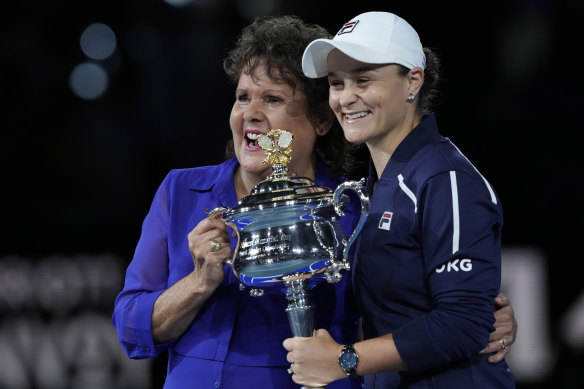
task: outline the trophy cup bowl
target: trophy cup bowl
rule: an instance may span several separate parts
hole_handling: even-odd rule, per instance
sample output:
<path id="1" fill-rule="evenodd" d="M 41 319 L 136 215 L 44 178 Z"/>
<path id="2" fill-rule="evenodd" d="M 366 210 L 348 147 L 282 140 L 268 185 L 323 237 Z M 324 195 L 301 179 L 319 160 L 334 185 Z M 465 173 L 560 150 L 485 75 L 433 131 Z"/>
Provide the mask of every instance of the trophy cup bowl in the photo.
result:
<path id="1" fill-rule="evenodd" d="M 338 282 L 350 267 L 348 254 L 369 213 L 369 200 L 362 181 L 348 181 L 341 184 L 334 190 L 315 184 L 310 178 L 296 176 L 288 172 L 287 165 L 290 160 L 290 147 L 293 137 L 290 131 L 272 130 L 268 134 L 259 136 L 258 142 L 268 157 L 264 162 L 272 165 L 272 174 L 264 181 L 254 187 L 249 196 L 242 198 L 234 208 L 219 207 L 207 213 L 221 212 L 222 219 L 232 229 L 238 241 L 232 258 L 226 261 L 242 285 L 249 288 L 252 295 L 261 296 L 265 288 L 279 287 L 285 292 L 288 303 L 286 310 L 294 336 L 312 336 L 314 329 L 313 307 L 310 301 L 310 289 L 319 282 Z M 351 189 L 356 192 L 361 204 L 361 214 L 356 226 L 349 239 L 339 222 L 350 199 L 343 192 Z"/>

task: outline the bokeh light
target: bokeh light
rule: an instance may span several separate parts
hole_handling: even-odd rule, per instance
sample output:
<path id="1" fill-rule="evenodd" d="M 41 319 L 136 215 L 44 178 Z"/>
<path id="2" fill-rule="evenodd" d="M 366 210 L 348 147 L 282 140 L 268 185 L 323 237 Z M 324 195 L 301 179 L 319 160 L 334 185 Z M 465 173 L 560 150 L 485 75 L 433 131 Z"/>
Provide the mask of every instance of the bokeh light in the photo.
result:
<path id="1" fill-rule="evenodd" d="M 102 60 L 107 58 L 112 55 L 117 45 L 116 35 L 110 27 L 102 23 L 93 23 L 86 28 L 81 35 L 80 40 L 80 45 L 83 52 L 89 58 L 96 60 Z"/>
<path id="2" fill-rule="evenodd" d="M 70 87 L 74 94 L 83 99 L 91 100 L 96 99 L 103 95 L 108 88 L 109 80 L 109 76 L 102 66 L 91 62 L 85 62 L 76 66 L 71 73 L 69 80 Z"/>

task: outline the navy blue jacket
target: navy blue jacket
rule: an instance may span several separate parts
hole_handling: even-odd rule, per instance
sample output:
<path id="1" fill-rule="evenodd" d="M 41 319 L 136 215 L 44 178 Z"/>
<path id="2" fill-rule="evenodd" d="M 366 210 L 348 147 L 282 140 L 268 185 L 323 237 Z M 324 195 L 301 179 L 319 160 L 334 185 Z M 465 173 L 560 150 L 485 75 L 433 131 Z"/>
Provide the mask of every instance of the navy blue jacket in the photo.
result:
<path id="1" fill-rule="evenodd" d="M 399 353 L 408 368 L 408 372 L 379 374 L 365 377 L 366 388 L 450 388 L 493 388 L 502 389 L 515 387 L 513 377 L 504 361 L 496 365 L 489 364 L 486 356 L 477 354 L 486 346 L 494 321 L 494 298 L 499 293 L 501 266 L 501 235 L 503 216 L 501 204 L 491 185 L 450 141 L 439 134 L 435 118 L 430 114 L 403 140 L 391 157 L 379 181 L 372 164 L 367 186 L 371 195 L 369 217 L 360 235 L 354 271 L 354 288 L 363 313 L 363 329 L 365 339 L 392 333 Z"/>

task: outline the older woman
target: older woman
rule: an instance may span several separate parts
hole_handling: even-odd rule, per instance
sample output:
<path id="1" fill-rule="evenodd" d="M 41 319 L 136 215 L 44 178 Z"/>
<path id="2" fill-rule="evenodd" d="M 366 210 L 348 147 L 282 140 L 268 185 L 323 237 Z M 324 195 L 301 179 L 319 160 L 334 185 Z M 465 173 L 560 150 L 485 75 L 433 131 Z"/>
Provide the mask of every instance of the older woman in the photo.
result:
<path id="1" fill-rule="evenodd" d="M 263 161 L 266 156 L 257 143 L 257 137 L 274 129 L 290 130 L 295 135 L 289 169 L 297 175 L 311 178 L 318 184 L 335 189 L 342 181 L 341 174 L 351 162 L 347 158 L 347 145 L 327 103 L 328 87 L 325 80 L 317 82 L 303 76 L 300 62 L 303 50 L 310 41 L 330 35 L 320 26 L 309 25 L 294 17 L 259 18 L 246 27 L 224 62 L 225 71 L 236 84 L 234 103 L 229 120 L 233 138 L 228 150 L 236 155 L 219 165 L 171 171 L 161 184 L 143 224 L 142 234 L 127 272 L 125 286 L 117 298 L 113 318 L 122 347 L 131 358 L 157 357 L 162 351 L 168 351 L 168 367 L 165 388 L 297 388 L 287 371 L 288 365 L 281 341 L 292 334 L 285 310 L 287 303 L 284 293 L 268 290 L 262 297 L 251 297 L 248 292 L 239 290 L 239 282 L 223 261 L 232 256 L 235 242 L 230 242 L 225 224 L 217 216 L 207 217 L 205 210 L 220 206 L 233 207 L 272 171 Z M 312 292 L 317 326 L 327 328 L 339 342 L 356 341 L 359 315 L 347 285 L 350 276 L 337 283 L 316 285 Z M 344 229 L 352 232 L 358 213 L 341 218 Z M 359 379 L 347 379 L 330 388 L 359 388 Z M 220 243 L 212 249 L 211 242 Z"/>

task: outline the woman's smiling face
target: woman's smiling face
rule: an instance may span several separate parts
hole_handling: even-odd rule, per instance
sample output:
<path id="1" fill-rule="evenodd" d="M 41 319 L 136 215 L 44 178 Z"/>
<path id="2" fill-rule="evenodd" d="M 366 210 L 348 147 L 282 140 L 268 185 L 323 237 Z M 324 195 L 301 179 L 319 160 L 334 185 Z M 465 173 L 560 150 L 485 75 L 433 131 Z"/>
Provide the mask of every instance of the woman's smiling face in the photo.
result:
<path id="1" fill-rule="evenodd" d="M 303 93 L 283 81 L 270 78 L 266 75 L 266 70 L 264 66 L 257 66 L 253 79 L 250 74 L 242 73 L 239 79 L 236 91 L 236 100 L 232 108 L 230 120 L 235 152 L 244 173 L 253 175 L 263 179 L 272 172 L 269 165 L 263 163 L 266 156 L 262 149 L 257 145 L 257 137 L 261 134 L 266 134 L 272 129 L 290 130 L 294 136 L 289 170 L 299 176 L 314 176 L 314 148 L 316 140 L 316 129 L 308 115 L 306 99 Z"/>
<path id="2" fill-rule="evenodd" d="M 330 87 L 329 98 L 329 103 L 342 127 L 347 140 L 352 143 L 368 143 L 373 144 L 382 139 L 405 120 L 407 109 L 408 82 L 406 78 L 400 76 L 398 64 L 380 65 L 366 64 L 355 60 L 335 49 L 328 55 L 329 83 Z"/>

